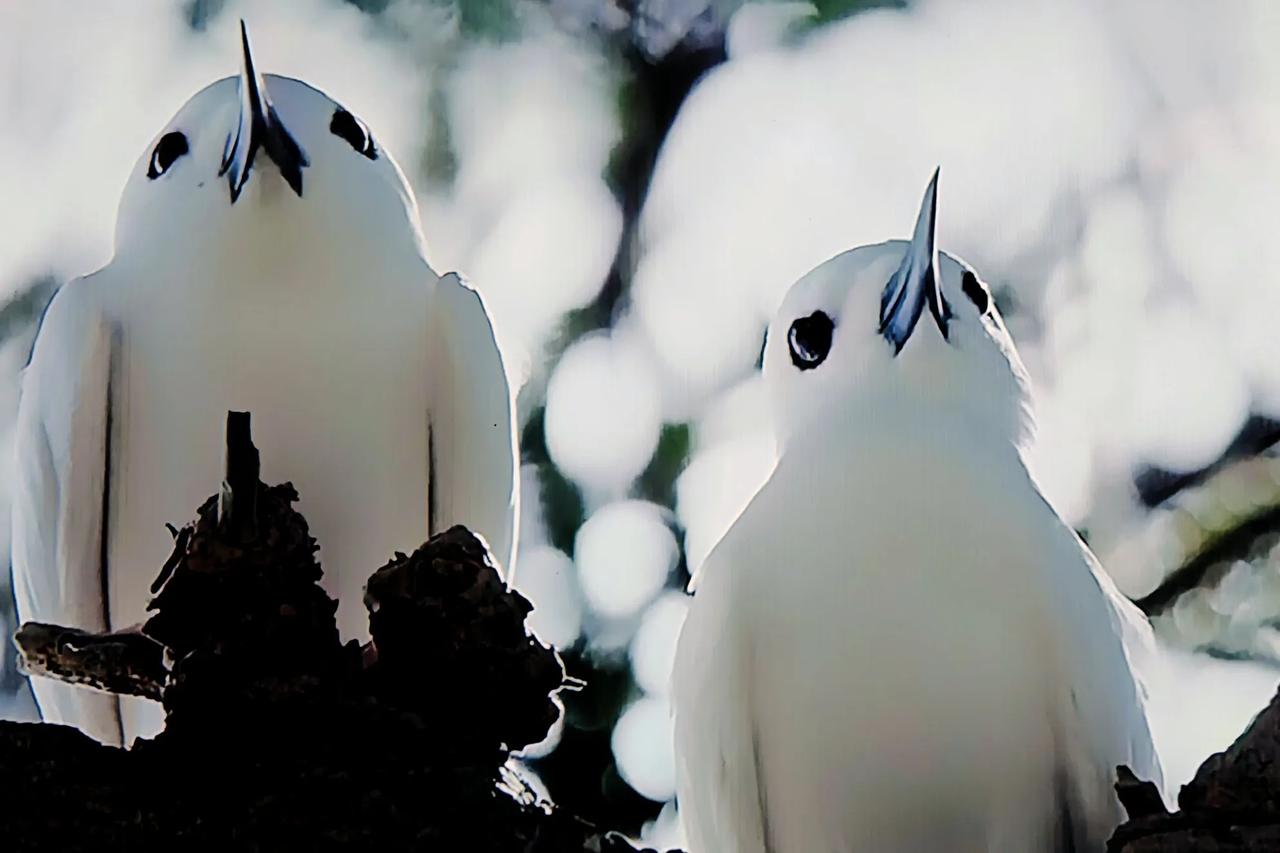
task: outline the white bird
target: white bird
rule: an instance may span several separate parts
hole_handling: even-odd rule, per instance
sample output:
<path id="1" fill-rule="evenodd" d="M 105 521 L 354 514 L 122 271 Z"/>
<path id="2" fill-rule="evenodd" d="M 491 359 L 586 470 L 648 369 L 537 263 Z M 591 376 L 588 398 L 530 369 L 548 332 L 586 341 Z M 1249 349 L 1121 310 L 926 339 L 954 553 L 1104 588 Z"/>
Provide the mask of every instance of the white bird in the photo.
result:
<path id="1" fill-rule="evenodd" d="M 339 598 L 338 626 L 346 638 L 368 635 L 361 588 L 369 573 L 398 550 L 413 550 L 432 532 L 462 522 L 485 537 L 499 563 L 509 567 L 516 539 L 517 473 L 512 400 L 490 320 L 480 296 L 453 273 L 439 278 L 425 260 L 416 201 L 398 165 L 357 116 L 300 80 L 257 73 L 242 23 L 243 68 L 195 94 L 160 133 L 128 179 L 119 208 L 114 258 L 103 269 L 63 285 L 48 308 L 23 379 L 16 438 L 13 562 L 19 617 L 102 631 L 142 622 L 151 583 L 173 545 L 164 523 L 185 521 L 220 482 L 226 411 L 250 410 L 265 482 L 293 481 L 321 551 L 327 589 Z M 78 726 L 105 743 L 124 743 L 159 730 L 160 705 L 35 678 L 33 687 L 44 719 Z"/>
<path id="2" fill-rule="evenodd" d="M 769 328 L 764 365 L 780 452 L 774 472 L 702 566 L 672 672 L 679 803 L 693 853 L 824 853 L 929 851 L 1011 853 L 1100 850 L 1123 813 L 1111 786 L 1119 763 L 1160 784 L 1159 768 L 1126 645 L 1150 642 L 1150 626 L 1108 579 L 1089 550 L 1046 501 L 1023 461 L 1031 425 L 1027 376 L 987 288 L 964 262 L 935 250 L 936 172 L 926 194 L 913 239 L 854 248 L 826 262 L 794 284 Z"/>

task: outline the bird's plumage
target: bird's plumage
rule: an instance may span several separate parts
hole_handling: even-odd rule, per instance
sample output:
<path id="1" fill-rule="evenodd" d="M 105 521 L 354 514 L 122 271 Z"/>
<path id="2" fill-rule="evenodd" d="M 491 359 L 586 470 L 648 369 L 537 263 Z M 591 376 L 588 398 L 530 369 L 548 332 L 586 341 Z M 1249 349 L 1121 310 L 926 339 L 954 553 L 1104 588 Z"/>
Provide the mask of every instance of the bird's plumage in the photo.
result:
<path id="1" fill-rule="evenodd" d="M 44 323 L 62 333 L 37 339 L 31 365 L 27 368 L 16 430 L 12 514 L 12 555 L 15 596 L 23 619 L 60 622 L 99 632 L 108 628 L 102 567 L 104 498 L 107 482 L 112 328 L 91 305 L 71 295 L 85 284 L 73 280 L 47 310 Z M 109 695 L 35 678 L 33 685 L 44 719 L 81 727 L 103 742 L 120 742 L 121 732 L 116 700 Z"/>
<path id="2" fill-rule="evenodd" d="M 20 618 L 103 631 L 142 622 L 151 583 L 172 547 L 165 523 L 183 523 L 220 482 L 226 411 L 250 410 L 265 482 L 294 481 L 320 550 L 328 590 L 339 598 L 338 626 L 346 638 L 367 635 L 361 588 L 368 575 L 397 550 L 415 549 L 433 531 L 463 522 L 484 536 L 505 568 L 515 548 L 516 464 L 512 402 L 497 342 L 480 296 L 453 274 L 439 278 L 423 258 L 416 206 L 398 165 L 370 139 L 352 140 L 353 117 L 326 96 L 299 81 L 267 75 L 275 117 L 305 151 L 298 192 L 279 175 L 268 150 L 259 151 L 233 200 L 218 167 L 239 109 L 236 78 L 219 81 L 194 96 L 157 139 L 181 132 L 184 144 L 141 158 L 122 198 L 116 255 L 104 269 L 63 286 L 48 309 L 23 381 L 18 427 L 13 561 Z M 160 706 L 140 700 L 114 698 L 38 679 L 34 689 L 45 716 L 82 727 L 105 742 L 125 742 L 158 729 Z"/>
<path id="3" fill-rule="evenodd" d="M 494 499 L 494 484 L 512 484 L 518 480 L 514 411 L 500 351 L 481 295 L 454 273 L 444 276 L 434 294 L 432 339 L 434 346 L 429 363 L 432 514 L 437 527 L 451 519 L 464 519 L 487 538 L 491 549 L 509 562 L 516 536 L 518 491 L 511 487 L 507 503 Z"/>
<path id="4" fill-rule="evenodd" d="M 1111 788 L 1113 765 L 1124 763 L 1158 779 L 1158 767 L 1120 634 L 1139 640 L 1150 630 L 1099 570 L 1083 545 L 1042 499 L 1020 463 L 971 455 L 958 467 L 950 460 L 945 421 L 911 436 L 889 415 L 881 433 L 864 432 L 859 440 L 794 448 L 705 563 L 680 643 L 674 682 L 681 803 L 694 851 L 970 851 L 1098 849 L 1121 816 Z M 1059 834 L 1071 834 L 1077 847 L 1055 845 Z"/>
<path id="5" fill-rule="evenodd" d="M 677 648 L 673 679 L 678 797 L 693 853 L 847 853 L 851 851 L 1024 853 L 1099 850 L 1123 815 L 1112 788 L 1116 764 L 1127 764 L 1146 779 L 1161 777 L 1129 655 L 1150 641 L 1150 628 L 1101 570 L 1092 554 L 1045 500 L 1023 460 L 1030 425 L 1025 372 L 985 288 L 967 266 L 945 254 L 931 260 L 904 242 L 853 249 L 821 266 L 792 288 L 770 328 L 764 361 L 780 452 L 773 474 L 705 561 Z M 889 308 L 891 324 L 882 323 L 883 294 L 893 287 L 918 302 Z M 914 283 L 900 281 L 904 256 L 923 260 Z M 926 275 L 938 276 L 928 311 L 919 316 L 930 296 Z"/>

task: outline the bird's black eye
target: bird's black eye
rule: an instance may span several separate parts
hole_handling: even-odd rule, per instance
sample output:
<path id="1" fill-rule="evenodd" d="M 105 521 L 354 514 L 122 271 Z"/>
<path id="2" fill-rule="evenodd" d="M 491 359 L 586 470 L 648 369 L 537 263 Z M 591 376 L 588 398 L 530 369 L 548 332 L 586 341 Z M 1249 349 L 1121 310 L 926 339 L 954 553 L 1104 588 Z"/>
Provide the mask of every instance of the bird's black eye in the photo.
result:
<path id="1" fill-rule="evenodd" d="M 990 306 L 990 297 L 988 291 L 979 281 L 973 272 L 966 270 L 962 277 L 962 289 L 965 294 L 975 306 L 980 314 L 986 314 Z"/>
<path id="2" fill-rule="evenodd" d="M 152 154 L 148 168 L 147 177 L 153 180 L 166 173 L 179 158 L 188 153 L 189 149 L 187 138 L 182 132 L 172 131 L 162 136 Z"/>
<path id="3" fill-rule="evenodd" d="M 333 114 L 330 126 L 330 131 L 350 144 L 354 150 L 371 160 L 377 160 L 377 151 L 371 135 L 362 122 L 345 109 L 339 108 Z"/>
<path id="4" fill-rule="evenodd" d="M 817 311 L 792 323 L 788 335 L 788 343 L 793 364 L 801 370 L 808 370 L 819 366 L 826 358 L 831 348 L 834 326 L 832 319 L 823 311 Z"/>

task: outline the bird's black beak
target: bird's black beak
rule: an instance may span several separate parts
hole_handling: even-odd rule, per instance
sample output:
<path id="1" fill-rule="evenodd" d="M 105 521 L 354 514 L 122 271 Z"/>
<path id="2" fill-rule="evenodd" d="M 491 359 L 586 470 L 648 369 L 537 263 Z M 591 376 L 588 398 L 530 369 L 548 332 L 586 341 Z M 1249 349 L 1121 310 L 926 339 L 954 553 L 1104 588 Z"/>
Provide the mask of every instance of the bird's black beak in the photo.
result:
<path id="1" fill-rule="evenodd" d="M 946 340 L 951 312 L 941 292 L 938 261 L 935 241 L 937 184 L 940 170 L 936 169 L 925 193 L 917 220 L 912 240 L 900 265 L 881 294 L 880 332 L 894 348 L 894 354 L 899 353 L 914 330 L 926 303 Z"/>
<path id="2" fill-rule="evenodd" d="M 307 158 L 281 121 L 272 104 L 263 78 L 254 65 L 245 23 L 241 20 L 243 60 L 239 83 L 240 104 L 239 121 L 234 136 L 229 138 L 219 174 L 227 176 L 232 204 L 236 202 L 248 178 L 259 149 L 264 150 L 277 167 L 283 178 L 298 196 L 302 196 L 302 169 L 309 165 Z"/>

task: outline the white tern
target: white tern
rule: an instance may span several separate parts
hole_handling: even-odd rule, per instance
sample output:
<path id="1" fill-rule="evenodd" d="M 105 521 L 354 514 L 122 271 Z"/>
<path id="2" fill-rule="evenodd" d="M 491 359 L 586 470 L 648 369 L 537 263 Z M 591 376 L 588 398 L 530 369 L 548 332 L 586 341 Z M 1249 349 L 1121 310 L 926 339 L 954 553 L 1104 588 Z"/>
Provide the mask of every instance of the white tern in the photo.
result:
<path id="1" fill-rule="evenodd" d="M 440 278 L 425 261 L 416 200 L 397 163 L 356 115 L 302 81 L 257 72 L 242 24 L 243 69 L 195 94 L 156 138 L 129 176 L 118 211 L 114 257 L 103 269 L 63 285 L 46 312 L 23 380 L 17 427 L 13 517 L 13 563 L 19 618 L 113 631 L 145 620 L 150 585 L 173 545 L 164 523 L 182 524 L 221 481 L 226 411 L 250 410 L 265 482 L 293 481 L 321 551 L 326 587 L 340 598 L 339 627 L 346 638 L 367 635 L 361 586 L 395 550 L 411 551 L 432 532 L 463 522 L 486 538 L 500 564 L 509 567 L 516 537 L 517 475 L 512 399 L 490 320 L 480 296 L 453 273 Z M 106 743 L 125 743 L 159 729 L 159 705 L 34 678 L 36 696 L 44 719 L 76 725 Z"/>
<path id="2" fill-rule="evenodd" d="M 1024 853 L 1099 850 L 1124 815 L 1112 787 L 1119 763 L 1160 785 L 1160 772 L 1129 650 L 1151 642 L 1150 626 L 1114 586 L 1083 542 L 1046 501 L 1023 460 L 1032 425 L 1028 377 L 986 285 L 965 263 L 935 249 L 937 172 L 925 195 L 912 240 L 859 247 L 823 263 L 791 287 L 768 331 L 764 367 L 778 443 L 776 470 L 702 565 L 677 652 L 672 684 L 679 804 L 693 853 Z"/>

